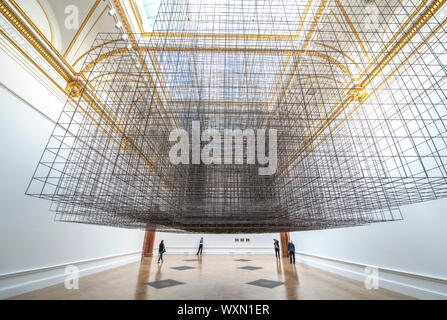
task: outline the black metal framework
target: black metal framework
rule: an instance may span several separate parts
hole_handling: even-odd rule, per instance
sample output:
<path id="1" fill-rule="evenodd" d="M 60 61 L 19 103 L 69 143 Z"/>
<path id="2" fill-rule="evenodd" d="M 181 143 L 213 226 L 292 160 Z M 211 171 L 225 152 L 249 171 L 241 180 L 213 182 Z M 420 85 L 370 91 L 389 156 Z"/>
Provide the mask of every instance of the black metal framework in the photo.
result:
<path id="1" fill-rule="evenodd" d="M 281 232 L 355 226 L 402 219 L 399 206 L 447 197 L 447 69 L 445 12 L 429 6 L 436 2 L 408 1 L 403 7 L 400 1 L 377 1 L 379 25 L 371 31 L 361 21 L 366 18 L 362 1 L 257 1 L 228 0 L 227 6 L 212 6 L 200 1 L 172 1 L 162 1 L 152 37 L 134 34 L 127 41 L 114 34 L 99 34 L 85 61 L 82 71 L 88 81 L 80 98 L 68 100 L 44 152 L 26 194 L 51 200 L 58 221 L 173 231 L 224 233 Z M 192 121 L 200 121 L 201 128 L 232 129 L 276 129 L 278 133 L 278 169 L 273 176 L 259 176 L 258 165 L 172 165 L 169 160 L 169 132 L 180 127 L 190 132 Z M 431 12 L 425 22 L 421 17 Z"/>

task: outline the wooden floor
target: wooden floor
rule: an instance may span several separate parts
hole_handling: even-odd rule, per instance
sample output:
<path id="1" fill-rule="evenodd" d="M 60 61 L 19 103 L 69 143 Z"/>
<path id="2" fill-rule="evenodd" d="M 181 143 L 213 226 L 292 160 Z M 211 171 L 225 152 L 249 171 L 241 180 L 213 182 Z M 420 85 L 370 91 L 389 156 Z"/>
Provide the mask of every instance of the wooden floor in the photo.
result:
<path id="1" fill-rule="evenodd" d="M 195 259 L 196 255 L 166 255 L 164 263 L 157 264 L 156 258 L 147 258 L 142 261 L 97 273 L 79 279 L 79 290 L 66 290 L 63 283 L 18 296 L 12 299 L 175 299 L 252 299 L 256 300 L 271 299 L 411 299 L 411 298 L 385 289 L 373 290 L 366 290 L 362 282 L 349 279 L 302 264 L 292 265 L 285 259 L 277 260 L 271 255 L 206 255 L 197 261 L 184 261 L 190 259 Z M 167 279 L 175 280 L 185 284 L 165 288 L 157 289 L 145 283 Z M 246 283 L 261 279 L 285 282 L 273 289 L 249 285 Z M 181 266 L 189 266 L 195 268 L 181 271 L 171 268 Z M 251 271 L 238 268 L 246 266 L 250 266 L 263 268 Z M 240 262 L 235 259 L 246 259 L 252 261 Z"/>

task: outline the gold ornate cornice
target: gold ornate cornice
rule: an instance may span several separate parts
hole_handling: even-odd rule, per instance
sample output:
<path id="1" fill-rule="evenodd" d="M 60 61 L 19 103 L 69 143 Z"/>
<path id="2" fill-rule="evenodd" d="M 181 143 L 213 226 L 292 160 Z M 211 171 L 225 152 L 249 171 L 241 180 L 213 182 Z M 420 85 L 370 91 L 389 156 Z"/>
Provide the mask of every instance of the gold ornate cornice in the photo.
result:
<path id="1" fill-rule="evenodd" d="M 83 83 L 80 81 L 75 80 L 68 83 L 65 90 L 70 97 L 75 98 L 79 98 L 82 94 L 83 91 L 85 87 Z"/>
<path id="2" fill-rule="evenodd" d="M 349 94 L 351 95 L 353 100 L 360 102 L 363 102 L 367 96 L 367 94 L 366 90 L 362 85 L 358 84 L 354 85 Z"/>
<path id="3" fill-rule="evenodd" d="M 110 111 L 104 107 L 89 89 L 90 84 L 82 82 L 87 79 L 81 74 L 79 79 L 75 79 L 78 75 L 58 52 L 40 32 L 32 21 L 28 21 L 29 17 L 18 7 L 13 0 L 11 2 L 17 10 L 34 30 L 32 31 L 25 23 L 9 6 L 4 0 L 0 0 L 0 12 L 13 27 L 37 52 L 67 83 L 64 89 L 58 84 L 28 55 L 9 37 L 0 30 L 0 34 L 6 38 L 12 43 L 17 50 L 33 63 L 35 67 L 57 85 L 59 89 L 67 95 L 70 101 L 78 104 L 78 108 L 88 116 L 92 121 L 96 121 L 94 116 L 79 104 L 80 100 L 84 102 L 92 109 L 93 113 L 100 117 L 112 132 L 129 145 L 136 151 L 136 156 L 143 159 L 147 163 L 149 171 L 155 171 L 154 166 L 151 160 L 128 139 L 125 132 L 119 126 Z M 111 133 L 105 126 L 99 125 L 109 136 Z M 163 176 L 156 172 L 163 180 Z M 113 139 L 119 144 L 120 141 Z M 38 36 L 43 38 L 39 40 Z M 46 43 L 47 47 L 42 43 Z"/>
<path id="4" fill-rule="evenodd" d="M 21 20 L 11 9 L 5 2 L 4 0 L 0 0 L 0 12 L 11 24 L 29 43 L 50 65 L 65 81 L 69 82 L 73 80 L 71 75 L 53 56 L 45 47 L 40 41 L 33 33 Z"/>
<path id="5" fill-rule="evenodd" d="M 59 64 L 74 75 L 76 75 L 76 73 L 72 67 L 64 58 L 61 54 L 52 44 L 45 36 L 35 24 L 32 20 L 15 1 L 16 0 L 9 0 L 9 1 L 14 8 L 26 22 L 27 23 L 31 26 L 32 30 L 39 36 L 42 41 L 40 42 L 44 42 L 51 50 L 48 52 L 51 52 L 53 56 L 54 57 L 58 58 L 60 63 Z M 3 0 L 0 0 L 1 1 L 3 2 Z"/>
<path id="6" fill-rule="evenodd" d="M 46 71 L 42 69 L 42 67 L 38 64 L 18 45 L 2 30 L 0 28 L 0 35 L 6 39 L 15 49 L 21 55 L 29 61 L 36 69 L 61 91 L 65 93 L 63 89 Z"/>
<path id="7" fill-rule="evenodd" d="M 117 12 L 123 25 L 126 32 L 131 40 L 131 41 L 135 42 L 135 38 L 133 34 L 132 30 L 128 22 L 122 6 L 119 0 L 113 0 L 114 5 Z"/>

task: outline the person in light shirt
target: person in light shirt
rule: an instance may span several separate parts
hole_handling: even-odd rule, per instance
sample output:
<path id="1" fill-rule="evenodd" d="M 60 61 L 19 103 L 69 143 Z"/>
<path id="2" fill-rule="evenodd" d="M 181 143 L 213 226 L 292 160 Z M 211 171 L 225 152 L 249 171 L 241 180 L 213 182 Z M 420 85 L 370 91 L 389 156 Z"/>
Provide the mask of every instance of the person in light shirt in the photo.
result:
<path id="1" fill-rule="evenodd" d="M 202 236 L 199 243 L 199 246 L 197 254 L 198 256 L 200 252 L 200 255 L 202 255 L 203 247 L 203 238 Z"/>

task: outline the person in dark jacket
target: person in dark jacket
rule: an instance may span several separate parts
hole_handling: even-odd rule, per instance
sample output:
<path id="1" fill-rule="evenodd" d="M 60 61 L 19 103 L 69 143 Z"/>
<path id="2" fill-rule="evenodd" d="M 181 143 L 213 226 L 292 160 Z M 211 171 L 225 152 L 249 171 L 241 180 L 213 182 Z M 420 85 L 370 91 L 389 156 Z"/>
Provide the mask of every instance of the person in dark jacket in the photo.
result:
<path id="1" fill-rule="evenodd" d="M 276 258 L 280 258 L 280 248 L 279 241 L 276 239 L 272 239 L 274 240 L 274 244 L 275 254 Z"/>
<path id="2" fill-rule="evenodd" d="M 164 239 L 163 241 L 162 239 L 159 245 L 159 257 L 158 262 L 159 264 L 161 260 L 163 263 L 163 253 L 166 252 L 164 243 Z"/>
<path id="3" fill-rule="evenodd" d="M 197 254 L 198 256 L 200 252 L 200 255 L 202 255 L 203 247 L 203 238 L 202 236 L 199 243 L 199 246 Z"/>
<path id="4" fill-rule="evenodd" d="M 292 241 L 289 241 L 287 245 L 287 249 L 289 253 L 290 258 L 290 262 L 291 264 L 295 264 L 295 247 Z"/>

